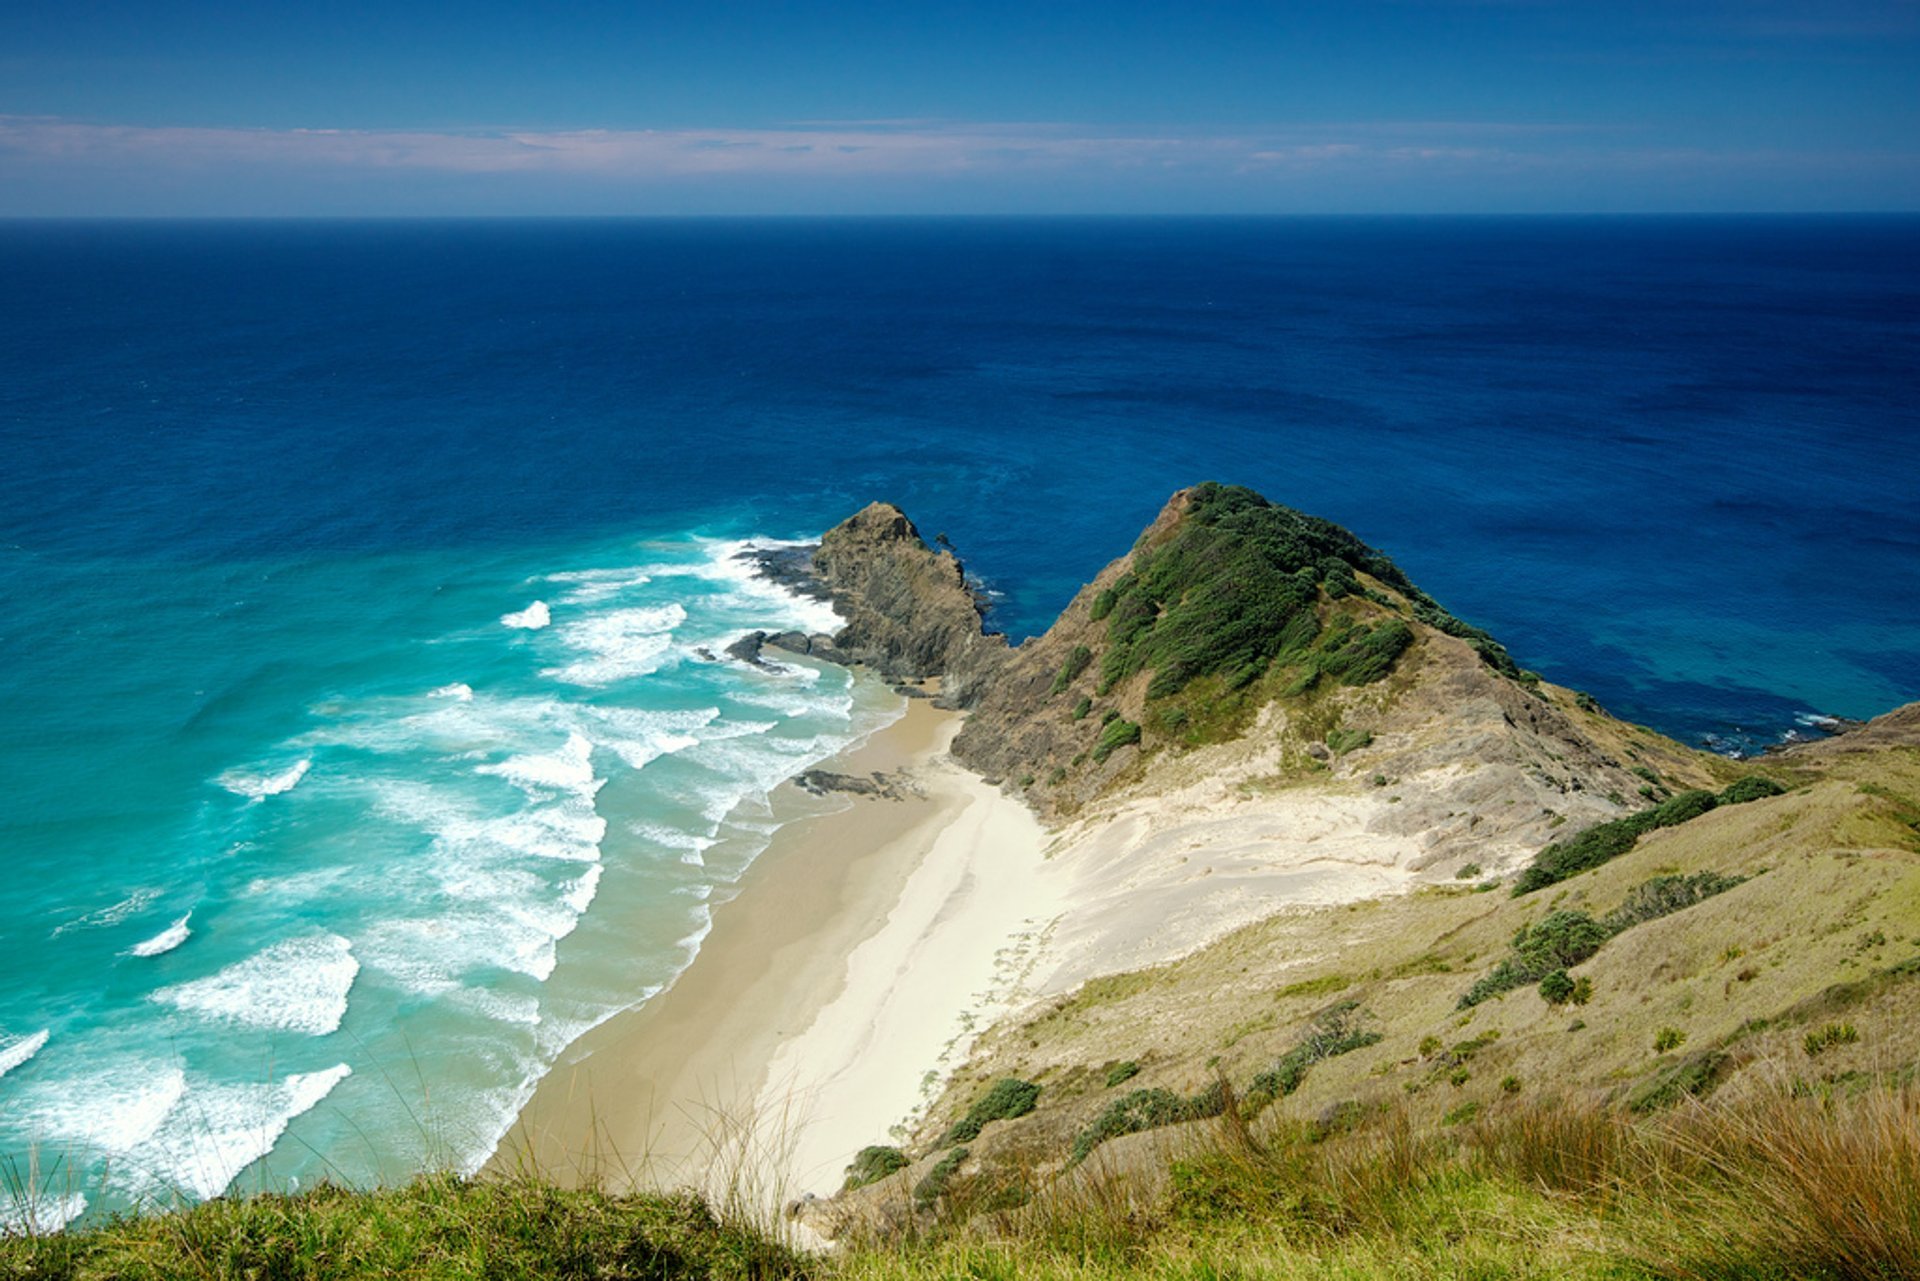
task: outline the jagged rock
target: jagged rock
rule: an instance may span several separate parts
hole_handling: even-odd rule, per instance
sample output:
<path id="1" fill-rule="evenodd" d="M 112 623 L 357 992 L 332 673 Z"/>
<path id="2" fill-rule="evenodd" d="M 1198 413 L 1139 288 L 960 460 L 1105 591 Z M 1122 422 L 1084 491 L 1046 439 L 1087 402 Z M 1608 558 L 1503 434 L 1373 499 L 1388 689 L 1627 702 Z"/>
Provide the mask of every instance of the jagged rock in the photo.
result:
<path id="1" fill-rule="evenodd" d="M 769 641 L 769 634 L 763 631 L 752 631 L 726 647 L 725 651 L 727 655 L 737 660 L 756 667 L 764 667 L 768 666 L 761 656 L 763 645 Z"/>
<path id="2" fill-rule="evenodd" d="M 922 794 L 906 775 L 877 772 L 864 776 L 844 774 L 821 769 L 804 771 L 794 779 L 796 784 L 810 793 L 822 796 L 835 793 L 870 796 L 893 800 L 901 800 Z"/>
<path id="3" fill-rule="evenodd" d="M 893 682 L 943 676 L 942 705 L 967 707 L 975 702 L 1008 653 L 1004 637 L 985 633 L 981 605 L 959 561 L 950 552 L 929 550 L 911 521 L 892 504 L 874 503 L 825 534 L 811 564 L 847 624 L 832 640 L 845 661 L 860 662 Z"/>

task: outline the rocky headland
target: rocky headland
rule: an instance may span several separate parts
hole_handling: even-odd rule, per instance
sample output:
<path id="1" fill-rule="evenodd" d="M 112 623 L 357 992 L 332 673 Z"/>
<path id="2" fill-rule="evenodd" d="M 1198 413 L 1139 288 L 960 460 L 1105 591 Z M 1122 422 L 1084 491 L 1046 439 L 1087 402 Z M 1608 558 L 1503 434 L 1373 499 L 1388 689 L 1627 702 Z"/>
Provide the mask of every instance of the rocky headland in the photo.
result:
<path id="1" fill-rule="evenodd" d="M 1882 1058 L 1915 1059 L 1912 941 L 1920 936 L 1920 706 L 1751 763 L 1703 753 L 1611 716 L 1591 698 L 1520 669 L 1494 638 L 1447 612 L 1386 558 L 1344 530 L 1230 486 L 1204 485 L 1177 492 L 1128 552 L 1097 572 L 1045 633 L 1013 647 L 987 629 L 981 597 L 950 550 L 927 547 L 904 512 L 876 503 L 768 571 L 832 602 L 849 624 L 833 637 L 757 636 L 748 643 L 869 667 L 890 681 L 939 681 L 941 704 L 966 710 L 953 758 L 1026 803 L 1047 826 L 1064 907 L 997 1022 L 899 1147 L 863 1152 L 839 1198 L 808 1203 L 804 1218 L 822 1233 L 902 1229 L 931 1215 L 966 1216 L 1020 1185 L 1077 1179 L 1092 1148 L 1151 1182 L 1164 1174 L 1167 1140 L 1229 1110 L 1393 1108 L 1428 1126 L 1549 1087 L 1644 1110 L 1750 1089 L 1829 1012 L 1845 1008 Z M 1826 1078 L 1865 1070 L 1839 1045 L 1820 1064 Z M 1527 941 L 1548 927 L 1581 935 L 1561 950 Z M 1020 1107 L 1002 1109 L 1010 1080 L 1025 1089 Z"/>

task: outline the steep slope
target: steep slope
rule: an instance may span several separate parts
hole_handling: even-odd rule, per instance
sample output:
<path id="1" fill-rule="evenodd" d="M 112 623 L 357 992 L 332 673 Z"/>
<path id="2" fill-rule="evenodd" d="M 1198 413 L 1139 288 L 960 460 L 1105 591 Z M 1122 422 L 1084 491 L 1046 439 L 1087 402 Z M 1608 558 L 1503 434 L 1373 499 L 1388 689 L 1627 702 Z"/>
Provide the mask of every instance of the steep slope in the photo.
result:
<path id="1" fill-rule="evenodd" d="M 1260 1127 L 1355 1128 L 1389 1115 L 1436 1134 L 1568 1098 L 1648 1116 L 1697 1098 L 1723 1102 L 1777 1091 L 1842 1097 L 1920 1077 L 1920 703 L 1838 739 L 1785 752 L 1756 766 L 1792 790 L 1740 784 L 1710 811 L 1644 835 L 1625 852 L 1540 893 L 1511 895 L 1507 885 L 1434 885 L 1419 893 L 1274 915 L 1168 964 L 1098 978 L 1039 1003 L 985 1037 L 906 1147 L 911 1165 L 814 1213 L 825 1227 L 925 1218 L 937 1205 L 908 1195 L 952 1149 L 946 1132 L 998 1079 L 1019 1079 L 1039 1088 L 1030 1113 L 984 1126 L 944 1181 L 938 1204 L 957 1209 L 999 1188 L 1077 1177 L 1076 1152 L 1099 1154 L 1084 1167 L 1162 1179 L 1175 1136 L 1229 1107 Z M 1553 981 L 1496 982 L 1504 964 L 1552 949 Z"/>

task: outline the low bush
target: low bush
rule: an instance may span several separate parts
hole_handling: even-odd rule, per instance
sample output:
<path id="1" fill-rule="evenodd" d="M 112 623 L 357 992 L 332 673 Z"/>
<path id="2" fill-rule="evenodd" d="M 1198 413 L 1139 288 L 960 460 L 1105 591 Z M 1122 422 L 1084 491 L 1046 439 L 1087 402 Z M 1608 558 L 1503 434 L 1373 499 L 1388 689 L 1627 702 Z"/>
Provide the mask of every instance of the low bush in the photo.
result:
<path id="1" fill-rule="evenodd" d="M 978 1137 L 986 1125 L 994 1121 L 1017 1118 L 1033 1111 L 1040 1093 L 1039 1085 L 1014 1078 L 1003 1078 L 994 1082 L 985 1094 L 970 1107 L 966 1115 L 954 1124 L 936 1143 L 941 1147 L 968 1142 Z"/>
<path id="2" fill-rule="evenodd" d="M 1314 1017 L 1305 1036 L 1269 1069 L 1255 1076 L 1248 1094 L 1248 1103 L 1253 1110 L 1297 1090 L 1311 1068 L 1318 1063 L 1374 1044 L 1383 1039 L 1383 1033 L 1364 1027 L 1366 1014 L 1358 1001 L 1349 999 L 1328 1007 Z"/>
<path id="3" fill-rule="evenodd" d="M 1091 663 L 1093 655 L 1091 649 L 1084 645 L 1076 645 L 1069 654 L 1055 678 L 1050 692 L 1055 695 L 1064 692 L 1072 683 Z"/>
<path id="4" fill-rule="evenodd" d="M 1109 1104 L 1074 1140 L 1069 1163 L 1075 1165 L 1084 1161 L 1101 1143 L 1124 1135 L 1218 1116 L 1226 1109 L 1225 1087 L 1217 1083 L 1190 1097 L 1183 1098 L 1164 1088 L 1138 1089 Z"/>
<path id="5" fill-rule="evenodd" d="M 1105 726 L 1092 752 L 1095 762 L 1103 762 L 1115 751 L 1125 746 L 1139 743 L 1141 739 L 1141 726 L 1117 716 Z"/>
<path id="6" fill-rule="evenodd" d="M 952 1148 L 913 1188 L 912 1199 L 917 1209 L 930 1210 L 948 1194 L 953 1178 L 970 1154 L 966 1146 Z"/>
<path id="7" fill-rule="evenodd" d="M 1513 893 L 1516 897 L 1551 885 L 1609 861 L 1629 851 L 1645 832 L 1681 824 L 1721 805 L 1745 803 L 1783 792 L 1779 785 L 1759 776 L 1749 776 L 1732 784 L 1719 794 L 1697 789 L 1681 792 L 1651 809 L 1591 827 L 1574 836 L 1548 845 L 1516 881 Z"/>
<path id="8" fill-rule="evenodd" d="M 1531 926 L 1523 926 L 1511 940 L 1511 955 L 1500 962 L 1461 997 L 1457 1008 L 1469 1008 L 1508 991 L 1536 983 L 1555 971 L 1563 971 L 1593 956 L 1611 935 L 1604 925 L 1585 912 L 1559 909 Z"/>
<path id="9" fill-rule="evenodd" d="M 1817 1057 L 1835 1047 L 1854 1043 L 1859 1040 L 1859 1033 L 1851 1023 L 1832 1022 L 1806 1034 L 1802 1046 L 1809 1057 Z"/>
<path id="10" fill-rule="evenodd" d="M 1336 756 L 1343 756 L 1353 751 L 1369 746 L 1373 741 L 1372 732 L 1362 729 L 1335 728 L 1326 734 L 1326 744 Z"/>
<path id="11" fill-rule="evenodd" d="M 1113 1065 L 1105 1075 L 1105 1087 L 1111 1089 L 1137 1076 L 1141 1069 L 1137 1061 L 1129 1060 Z"/>
<path id="12" fill-rule="evenodd" d="M 1610 934 L 1616 934 L 1635 925 L 1677 912 L 1744 883 L 1745 878 L 1705 871 L 1689 876 L 1669 875 L 1653 878 L 1634 887 L 1620 905 L 1601 919 Z"/>
<path id="13" fill-rule="evenodd" d="M 847 1168 L 844 1190 L 849 1190 L 873 1183 L 907 1167 L 911 1162 L 897 1147 L 876 1145 L 863 1148 Z"/>

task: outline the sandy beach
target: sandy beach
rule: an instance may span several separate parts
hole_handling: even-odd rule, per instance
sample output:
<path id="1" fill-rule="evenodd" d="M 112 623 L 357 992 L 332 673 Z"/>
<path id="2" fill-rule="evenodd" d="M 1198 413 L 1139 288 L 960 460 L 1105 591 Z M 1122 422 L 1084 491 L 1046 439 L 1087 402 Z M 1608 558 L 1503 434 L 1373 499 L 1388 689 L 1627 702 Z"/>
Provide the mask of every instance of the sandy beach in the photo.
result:
<path id="1" fill-rule="evenodd" d="M 584 1036 L 542 1082 L 493 1159 L 495 1169 L 527 1163 L 562 1180 L 603 1179 L 611 1186 L 695 1186 L 748 1192 L 757 1202 L 836 1190 L 848 1159 L 919 1108 L 932 1081 L 962 1058 L 968 1039 L 1011 1001 L 1060 900 L 1043 853 L 1044 831 L 1026 808 L 955 764 L 946 753 L 961 718 L 914 698 L 902 719 L 821 767 L 842 775 L 888 775 L 891 795 L 842 794 L 844 809 L 787 821 L 744 876 L 737 896 L 718 907 L 696 960 L 664 993 Z M 774 796 L 777 815 L 801 814 L 813 800 L 788 782 Z"/>

